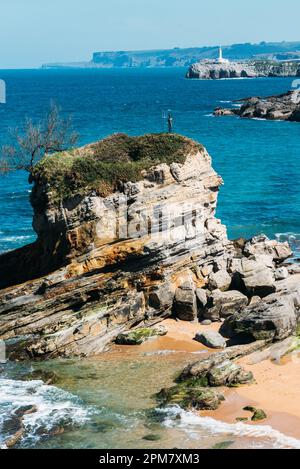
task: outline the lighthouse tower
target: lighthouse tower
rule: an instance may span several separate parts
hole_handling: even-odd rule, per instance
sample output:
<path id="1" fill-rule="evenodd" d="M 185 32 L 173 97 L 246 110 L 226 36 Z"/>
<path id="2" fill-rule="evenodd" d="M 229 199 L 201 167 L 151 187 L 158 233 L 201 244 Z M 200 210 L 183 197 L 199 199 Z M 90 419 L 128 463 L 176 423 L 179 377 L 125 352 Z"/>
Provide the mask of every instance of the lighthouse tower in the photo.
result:
<path id="1" fill-rule="evenodd" d="M 222 64 L 229 63 L 229 60 L 223 58 L 222 46 L 220 46 L 219 49 L 219 56 L 217 60 L 217 63 Z"/>

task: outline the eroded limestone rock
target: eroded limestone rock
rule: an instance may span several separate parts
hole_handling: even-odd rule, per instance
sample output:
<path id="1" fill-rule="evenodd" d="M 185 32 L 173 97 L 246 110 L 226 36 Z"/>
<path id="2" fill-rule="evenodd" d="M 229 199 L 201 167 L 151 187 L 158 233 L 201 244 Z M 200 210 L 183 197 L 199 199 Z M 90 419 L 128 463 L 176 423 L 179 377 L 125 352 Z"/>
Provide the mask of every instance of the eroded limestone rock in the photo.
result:
<path id="1" fill-rule="evenodd" d="M 167 333 L 167 328 L 163 326 L 158 326 L 151 328 L 138 328 L 127 332 L 121 333 L 116 337 L 116 343 L 120 345 L 140 345 L 146 341 L 153 338 L 166 335 Z"/>
<path id="2" fill-rule="evenodd" d="M 195 381 L 194 383 L 181 383 L 170 388 L 164 388 L 156 396 L 159 403 L 162 407 L 173 405 L 177 405 L 185 409 L 208 410 L 217 410 L 224 398 L 224 397 L 221 393 L 207 387 L 203 387 Z"/>
<path id="3" fill-rule="evenodd" d="M 195 340 L 210 348 L 217 349 L 227 348 L 226 347 L 226 341 L 222 335 L 215 331 L 203 331 L 198 333 L 197 333 L 195 337 Z"/>
<path id="4" fill-rule="evenodd" d="M 274 292 L 276 288 L 275 283 L 275 277 L 271 267 L 267 264 L 266 259 L 249 259 L 243 258 L 241 262 L 241 268 L 240 273 L 242 281 L 248 294 L 252 296 L 266 296 Z"/>
<path id="5" fill-rule="evenodd" d="M 294 298 L 290 295 L 281 296 L 271 295 L 256 305 L 247 307 L 242 311 L 231 316 L 224 322 L 221 328 L 221 333 L 226 337 L 232 338 L 239 336 L 252 338 L 252 340 L 260 340 L 279 341 L 284 339 L 291 335 L 296 331 L 297 323 L 297 318 L 295 309 Z"/>
<path id="6" fill-rule="evenodd" d="M 219 270 L 219 271 L 215 273 L 211 273 L 209 277 L 209 287 L 212 291 L 213 290 L 217 289 L 221 291 L 227 291 L 229 288 L 231 284 L 231 278 L 227 271 L 225 270 Z"/>
<path id="7" fill-rule="evenodd" d="M 218 190 L 223 181 L 213 170 L 210 157 L 202 145 L 183 139 L 187 146 L 186 153 L 173 161 L 160 163 L 155 159 L 152 167 L 143 170 L 136 181 L 120 181 L 114 193 L 104 193 L 88 187 L 79 194 L 66 197 L 58 203 L 52 200 L 51 189 L 39 177 L 35 177 L 31 200 L 34 208 L 34 225 L 38 238 L 34 244 L 0 256 L 0 339 L 8 340 L 20 337 L 21 348 L 14 348 L 14 357 L 28 358 L 93 355 L 102 352 L 121 333 L 137 326 L 148 327 L 171 315 L 175 309 L 180 317 L 192 320 L 197 318 L 196 288 L 205 286 L 207 277 L 203 273 L 219 259 L 228 256 L 226 249 L 228 242 L 225 228 L 215 217 Z M 97 143 L 78 149 L 77 154 L 90 155 L 97 150 Z M 191 287 L 186 290 L 180 278 L 191 278 Z M 174 309 L 172 302 L 178 287 Z M 149 146 L 153 139 L 148 137 Z M 170 138 L 172 144 L 176 136 Z"/>
<path id="8" fill-rule="evenodd" d="M 207 306 L 204 312 L 204 317 L 213 321 L 218 321 L 222 318 L 226 318 L 235 313 L 239 311 L 248 304 L 248 298 L 240 292 L 232 290 L 225 292 L 221 292 L 220 290 L 216 290 L 211 293 Z"/>
<path id="9" fill-rule="evenodd" d="M 226 386 L 231 387 L 249 383 L 253 382 L 253 374 L 244 370 L 241 366 L 234 362 L 227 360 L 222 363 L 211 368 L 207 374 L 208 382 L 210 386 Z"/>
<path id="10" fill-rule="evenodd" d="M 176 290 L 174 304 L 174 310 L 177 317 L 182 320 L 187 321 L 193 321 L 197 319 L 198 312 L 197 303 L 197 299 L 196 295 L 195 286 L 192 281 L 190 281 L 185 283 Z"/>

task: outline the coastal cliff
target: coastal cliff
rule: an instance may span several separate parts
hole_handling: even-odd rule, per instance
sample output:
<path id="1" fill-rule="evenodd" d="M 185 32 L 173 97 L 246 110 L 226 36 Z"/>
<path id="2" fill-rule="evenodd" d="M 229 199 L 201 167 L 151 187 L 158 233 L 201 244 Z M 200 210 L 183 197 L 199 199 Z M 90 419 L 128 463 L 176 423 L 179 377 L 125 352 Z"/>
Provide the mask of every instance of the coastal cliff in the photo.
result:
<path id="1" fill-rule="evenodd" d="M 166 49 L 126 51 L 122 50 L 118 51 L 104 51 L 94 52 L 90 61 L 78 62 L 52 63 L 45 64 L 41 67 L 45 69 L 92 68 L 155 68 L 188 67 L 201 60 L 212 60 L 218 55 L 219 46 L 206 46 L 202 47 L 195 47 L 185 48 L 175 47 L 171 49 Z M 255 44 L 247 43 L 229 45 L 222 47 L 227 58 L 233 61 L 250 60 L 256 59 L 260 60 L 264 59 L 269 60 L 291 60 L 299 58 L 300 42 L 282 42 L 272 43 L 263 42 Z"/>
<path id="2" fill-rule="evenodd" d="M 138 138 L 117 135 L 98 143 L 80 149 L 70 154 L 56 155 L 43 160 L 33 176 L 32 204 L 34 209 L 33 225 L 38 237 L 35 244 L 0 256 L 1 285 L 0 302 L 0 336 L 3 340 L 26 335 L 26 353 L 33 356 L 40 355 L 49 356 L 99 353 L 121 331 L 137 324 L 154 323 L 171 314 L 176 287 L 187 281 L 192 281 L 200 287 L 206 282 L 200 268 L 223 256 L 227 241 L 225 229 L 215 217 L 215 212 L 218 189 L 223 180 L 212 170 L 210 157 L 201 145 L 179 136 L 155 135 Z"/>
<path id="3" fill-rule="evenodd" d="M 75 150 L 46 157 L 36 166 L 32 175 L 33 189 L 31 199 L 34 210 L 33 224 L 38 238 L 34 244 L 0 256 L 0 339 L 6 340 L 11 358 L 47 358 L 61 356 L 86 356 L 100 353 L 122 333 L 138 327 L 153 326 L 172 314 L 184 321 L 223 321 L 224 336 L 235 338 L 242 334 L 253 340 L 281 340 L 295 332 L 300 301 L 297 288 L 299 273 L 293 265 L 283 264 L 292 254 L 288 244 L 269 240 L 264 236 L 245 241 L 229 242 L 225 228 L 215 216 L 218 192 L 222 180 L 212 168 L 210 156 L 202 145 L 181 136 L 163 134 L 132 137 L 120 134 Z"/>
<path id="4" fill-rule="evenodd" d="M 211 79 L 246 78 L 269 77 L 300 77 L 300 63 L 291 61 L 279 62 L 265 60 L 267 61 L 232 62 L 218 63 L 211 61 L 202 61 L 191 65 L 185 77 L 195 79 Z"/>

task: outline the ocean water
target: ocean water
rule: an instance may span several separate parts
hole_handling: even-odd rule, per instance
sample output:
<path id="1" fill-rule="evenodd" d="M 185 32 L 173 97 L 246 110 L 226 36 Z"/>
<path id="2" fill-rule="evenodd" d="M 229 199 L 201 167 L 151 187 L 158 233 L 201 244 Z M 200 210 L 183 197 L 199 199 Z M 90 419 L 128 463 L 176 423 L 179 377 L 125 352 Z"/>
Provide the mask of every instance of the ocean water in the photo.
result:
<path id="1" fill-rule="evenodd" d="M 219 443 L 228 442 L 231 449 L 251 448 L 256 449 L 268 448 L 273 449 L 300 449 L 300 441 L 284 434 L 267 425 L 249 425 L 242 423 L 225 423 L 174 407 L 159 410 L 153 395 L 163 387 L 172 385 L 173 380 L 187 363 L 197 360 L 197 354 L 168 351 L 149 355 L 135 350 L 133 353 L 108 353 L 96 358 L 77 360 L 59 360 L 30 364 L 11 364 L 6 367 L 0 380 L 0 447 L 5 448 L 5 442 L 9 436 L 11 418 L 16 410 L 25 405 L 34 405 L 38 408 L 36 413 L 26 416 L 24 421 L 25 433 L 17 448 L 27 448 L 46 449 L 50 448 L 89 449 L 128 449 L 165 448 L 210 449 Z M 28 381 L 28 374 L 34 370 L 43 373 L 55 373 L 55 385 L 46 385 L 36 376 L 32 381 Z M 144 438 L 150 435 L 155 435 L 155 442 Z"/>
<path id="2" fill-rule="evenodd" d="M 164 70 L 102 70 L 58 71 L 52 70 L 0 71 L 0 78 L 5 80 L 7 85 L 7 105 L 0 105 L 0 146 L 9 142 L 10 129 L 21 126 L 25 116 L 40 119 L 52 100 L 59 104 L 66 115 L 71 114 L 82 145 L 100 139 L 114 132 L 124 132 L 133 135 L 167 130 L 162 114 L 170 108 L 174 116 L 174 130 L 197 140 L 206 146 L 213 160 L 213 166 L 225 181 L 219 195 L 218 216 L 227 225 L 229 237 L 250 236 L 261 233 L 283 240 L 289 240 L 295 250 L 295 257 L 300 256 L 300 125 L 295 123 L 242 120 L 234 117 L 214 118 L 211 113 L 216 106 L 232 106 L 232 101 L 248 96 L 277 94 L 291 89 L 292 79 L 268 79 L 208 81 L 186 80 L 182 69 Z M 206 448 L 225 440 L 234 440 L 233 447 L 297 447 L 299 442 L 289 439 L 268 427 L 250 428 L 246 424 L 229 425 L 183 412 L 180 420 L 173 418 L 180 410 L 171 408 L 160 423 L 149 421 L 145 411 L 155 405 L 150 394 L 172 381 L 172 377 L 191 357 L 171 356 L 117 359 L 112 363 L 106 360 L 54 362 L 40 365 L 57 371 L 61 378 L 56 386 L 46 386 L 39 380 L 29 383 L 20 378 L 34 364 L 4 366 L 0 376 L 0 445 L 7 436 L 4 431 L 8 415 L 20 406 L 29 403 L 38 406 L 38 415 L 27 417 L 25 435 L 20 445 L 24 447 L 96 447 L 100 448 L 121 447 L 177 447 Z M 31 224 L 32 211 L 29 202 L 30 187 L 26 175 L 21 172 L 0 177 L 0 252 L 13 249 L 36 239 Z M 148 433 L 160 433 L 160 441 L 148 442 L 141 438 Z M 60 426 L 68 428 L 65 434 L 44 438 Z"/>
<path id="3" fill-rule="evenodd" d="M 182 69 L 158 70 L 95 70 L 65 71 L 53 70 L 1 71 L 0 76 L 7 84 L 7 105 L 0 105 L 0 144 L 7 143 L 10 129 L 21 126 L 26 116 L 39 120 L 52 100 L 60 105 L 64 113 L 73 116 L 74 125 L 80 136 L 80 144 L 95 141 L 114 132 L 126 132 L 133 135 L 166 130 L 166 122 L 162 118 L 162 112 L 171 109 L 174 115 L 175 131 L 196 139 L 206 146 L 213 159 L 213 165 L 225 181 L 219 197 L 218 215 L 227 226 L 230 237 L 251 236 L 262 232 L 270 236 L 281 234 L 297 242 L 300 231 L 300 127 L 298 123 L 243 120 L 233 117 L 216 118 L 211 115 L 216 106 L 227 106 L 233 100 L 248 96 L 268 95 L 291 90 L 292 80 L 288 78 L 229 80 L 212 81 L 186 80 Z M 0 180 L 0 251 L 12 249 L 35 238 L 31 227 L 31 210 L 28 199 L 27 175 L 19 173 L 10 175 Z"/>

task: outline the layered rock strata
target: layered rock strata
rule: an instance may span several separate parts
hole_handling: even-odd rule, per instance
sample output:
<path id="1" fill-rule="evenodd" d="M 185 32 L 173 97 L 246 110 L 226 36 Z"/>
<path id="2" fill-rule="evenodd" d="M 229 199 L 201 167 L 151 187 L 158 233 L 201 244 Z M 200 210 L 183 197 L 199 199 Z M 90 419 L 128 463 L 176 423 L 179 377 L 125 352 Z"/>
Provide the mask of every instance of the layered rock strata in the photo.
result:
<path id="1" fill-rule="evenodd" d="M 207 276 L 205 269 L 218 263 L 225 264 L 227 239 L 225 227 L 215 217 L 218 190 L 223 180 L 214 172 L 207 150 L 196 145 L 193 150 L 186 154 L 183 163 L 158 164 L 143 172 L 138 182 L 123 181 L 118 190 L 105 197 L 99 195 L 96 190 L 87 189 L 85 194 L 62 200 L 58 204 L 52 202 L 51 193 L 52 188 L 41 184 L 38 178 L 34 181 L 32 202 L 34 209 L 34 225 L 38 238 L 33 245 L 0 256 L 0 338 L 5 340 L 15 348 L 16 338 L 22 338 L 23 357 L 48 357 L 97 354 L 102 351 L 119 333 L 132 327 L 153 324 L 172 314 L 176 289 L 188 284 L 193 285 L 192 291 L 205 285 Z"/>
<path id="2" fill-rule="evenodd" d="M 203 147 L 188 141 L 184 156 L 179 160 L 144 165 L 134 183 L 124 179 L 117 181 L 115 189 L 106 193 L 88 185 L 80 188 L 80 193 L 59 199 L 53 196 L 55 187 L 36 175 L 33 190 L 34 225 L 38 238 L 33 245 L 0 256 L 0 338 L 6 341 L 11 358 L 48 358 L 60 356 L 86 356 L 100 353 L 121 334 L 135 328 L 150 327 L 172 314 L 185 321 L 226 321 L 222 326 L 225 335 L 233 340 L 255 340 L 261 337 L 270 341 L 282 340 L 296 331 L 300 298 L 298 290 L 299 274 L 295 268 L 284 263 L 292 254 L 287 243 L 279 243 L 262 236 L 247 240 L 229 241 L 224 227 L 215 215 L 218 192 L 222 180 L 213 170 L 210 157 Z M 77 154 L 61 156 L 64 165 L 66 158 L 79 162 Z M 93 152 L 95 147 L 89 145 L 77 153 Z M 164 135 L 164 144 L 170 144 Z M 136 159 L 136 146 L 132 153 Z M 151 146 L 152 136 L 146 145 Z M 105 141 L 105 151 L 110 148 Z"/>
<path id="3" fill-rule="evenodd" d="M 186 76 L 187 78 L 200 79 L 218 79 L 241 78 L 273 77 L 300 77 L 300 64 L 297 62 L 288 61 L 284 62 L 268 61 L 229 62 L 225 63 L 219 63 L 212 61 L 204 61 L 192 64 L 189 69 Z"/>

